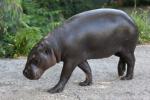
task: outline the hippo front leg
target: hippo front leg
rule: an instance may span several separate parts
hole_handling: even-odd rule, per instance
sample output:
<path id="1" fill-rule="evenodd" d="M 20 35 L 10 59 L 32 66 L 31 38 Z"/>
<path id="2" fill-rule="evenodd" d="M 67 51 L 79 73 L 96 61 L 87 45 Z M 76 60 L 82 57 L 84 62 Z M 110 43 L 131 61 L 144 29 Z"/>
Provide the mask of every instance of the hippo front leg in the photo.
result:
<path id="1" fill-rule="evenodd" d="M 71 75 L 76 66 L 76 62 L 75 64 L 74 62 L 69 60 L 69 61 L 64 62 L 63 68 L 61 74 L 59 82 L 56 84 L 58 85 L 56 85 L 52 88 L 49 90 L 48 91 L 48 92 L 53 93 L 57 93 L 62 92 Z"/>
<path id="2" fill-rule="evenodd" d="M 78 65 L 80 69 L 82 69 L 86 75 L 86 77 L 85 81 L 79 83 L 80 86 L 85 86 L 93 84 L 92 83 L 92 74 L 91 69 L 87 61 L 84 62 Z"/>

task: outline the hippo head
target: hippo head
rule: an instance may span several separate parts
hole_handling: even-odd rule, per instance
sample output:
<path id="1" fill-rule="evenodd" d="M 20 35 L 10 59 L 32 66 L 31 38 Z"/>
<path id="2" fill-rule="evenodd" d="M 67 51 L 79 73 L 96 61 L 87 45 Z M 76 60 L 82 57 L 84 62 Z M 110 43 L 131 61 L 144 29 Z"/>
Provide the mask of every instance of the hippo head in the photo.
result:
<path id="1" fill-rule="evenodd" d="M 28 79 L 35 80 L 40 78 L 44 72 L 46 70 L 50 67 L 57 63 L 56 58 L 53 50 L 48 43 L 45 41 L 41 41 L 43 42 L 39 42 L 36 46 L 34 46 L 28 56 L 27 61 L 25 67 L 25 69 L 23 71 L 24 76 L 28 78 Z"/>

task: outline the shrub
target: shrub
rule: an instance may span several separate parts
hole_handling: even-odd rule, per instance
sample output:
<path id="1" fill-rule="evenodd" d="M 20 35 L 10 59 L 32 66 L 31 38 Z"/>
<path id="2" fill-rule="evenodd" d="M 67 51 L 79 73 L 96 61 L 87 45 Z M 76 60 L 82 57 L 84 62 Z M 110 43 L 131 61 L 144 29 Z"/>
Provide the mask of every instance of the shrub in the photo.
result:
<path id="1" fill-rule="evenodd" d="M 18 23 L 19 25 L 19 20 L 22 14 L 21 0 L 0 0 L 0 38 L 2 38 L 2 36 L 9 32 L 11 33 L 14 32 L 15 34 L 17 27 Z"/>
<path id="2" fill-rule="evenodd" d="M 14 47 L 14 34 L 6 34 L 3 39 L 3 41 L 0 41 L 0 57 L 12 57 L 14 54 L 14 52 L 13 52 L 15 48 Z"/>
<path id="3" fill-rule="evenodd" d="M 68 19 L 67 18 L 73 15 L 81 12 L 87 10 L 99 8 L 106 6 L 106 7 L 110 4 L 109 0 L 0 0 L 0 57 L 16 57 L 21 55 L 25 55 L 25 57 L 32 47 L 41 37 L 46 35 L 47 33 L 52 31 L 64 21 L 64 18 Z M 146 42 L 150 41 L 150 20 L 148 20 L 148 11 L 142 11 L 140 14 L 138 10 L 134 10 L 131 14 L 131 15 L 137 24 L 140 34 L 140 42 Z M 132 0 L 129 0 L 129 2 L 133 2 Z M 143 0 L 148 2 L 150 0 Z M 116 6 L 111 4 L 110 7 L 113 6 Z M 141 1 L 141 0 L 137 0 L 137 1 Z"/>
<path id="4" fill-rule="evenodd" d="M 55 9 L 48 9 L 47 7 L 39 5 L 41 4 L 35 1 L 37 0 L 1 0 L 0 3 L 0 57 L 16 57 L 22 55 L 27 55 L 27 54 L 35 43 L 43 36 L 47 34 L 47 33 L 51 31 L 60 24 L 60 20 L 63 20 L 63 16 L 60 14 L 61 10 Z"/>
<path id="5" fill-rule="evenodd" d="M 40 28 L 35 27 L 31 27 L 29 28 L 24 28 L 19 30 L 16 34 L 14 38 L 15 53 L 14 54 L 15 58 L 17 56 L 23 55 L 27 55 L 27 54 L 30 50 L 35 44 L 35 42 L 36 44 L 38 40 L 39 41 L 42 37 L 41 33 L 39 29 Z"/>
<path id="6" fill-rule="evenodd" d="M 30 50 L 35 44 L 36 43 L 42 38 L 41 32 L 40 32 L 39 28 L 35 27 L 29 27 L 27 28 L 23 28 L 19 30 L 16 34 L 16 35 L 9 34 L 5 35 L 4 39 L 5 40 L 1 41 L 0 46 L 0 56 L 3 57 L 14 57 L 23 56 L 27 55 L 27 54 Z"/>
<path id="7" fill-rule="evenodd" d="M 148 17 L 148 11 L 141 10 L 141 11 L 134 10 L 133 12 L 132 10 L 131 16 L 135 21 L 138 27 L 139 31 L 139 40 L 141 43 L 148 42 L 150 41 L 150 19 Z"/>

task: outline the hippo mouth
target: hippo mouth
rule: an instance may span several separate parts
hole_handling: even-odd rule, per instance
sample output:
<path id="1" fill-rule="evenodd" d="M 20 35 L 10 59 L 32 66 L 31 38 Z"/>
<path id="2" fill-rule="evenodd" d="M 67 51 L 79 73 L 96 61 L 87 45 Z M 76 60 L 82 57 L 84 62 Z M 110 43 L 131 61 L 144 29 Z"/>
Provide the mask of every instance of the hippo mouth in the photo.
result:
<path id="1" fill-rule="evenodd" d="M 24 69 L 23 74 L 27 79 L 33 80 L 37 80 L 40 79 L 41 75 L 42 77 L 43 72 L 41 71 L 34 72 L 34 73 L 30 71 L 25 70 Z"/>

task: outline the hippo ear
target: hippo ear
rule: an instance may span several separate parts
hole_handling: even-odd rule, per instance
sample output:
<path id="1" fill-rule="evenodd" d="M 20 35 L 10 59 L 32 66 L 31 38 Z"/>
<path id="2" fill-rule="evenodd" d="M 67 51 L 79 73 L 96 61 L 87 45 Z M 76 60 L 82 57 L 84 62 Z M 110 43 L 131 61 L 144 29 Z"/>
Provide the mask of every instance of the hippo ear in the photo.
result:
<path id="1" fill-rule="evenodd" d="M 41 44 L 40 44 L 37 49 L 40 51 L 43 51 L 41 50 L 45 47 Z"/>
<path id="2" fill-rule="evenodd" d="M 45 40 L 41 41 L 41 43 L 39 45 L 39 49 L 45 49 L 49 44 L 47 40 Z"/>
<path id="3" fill-rule="evenodd" d="M 44 42 L 41 42 L 38 47 L 39 52 L 40 51 L 43 51 L 44 50 L 46 45 L 45 44 Z"/>

